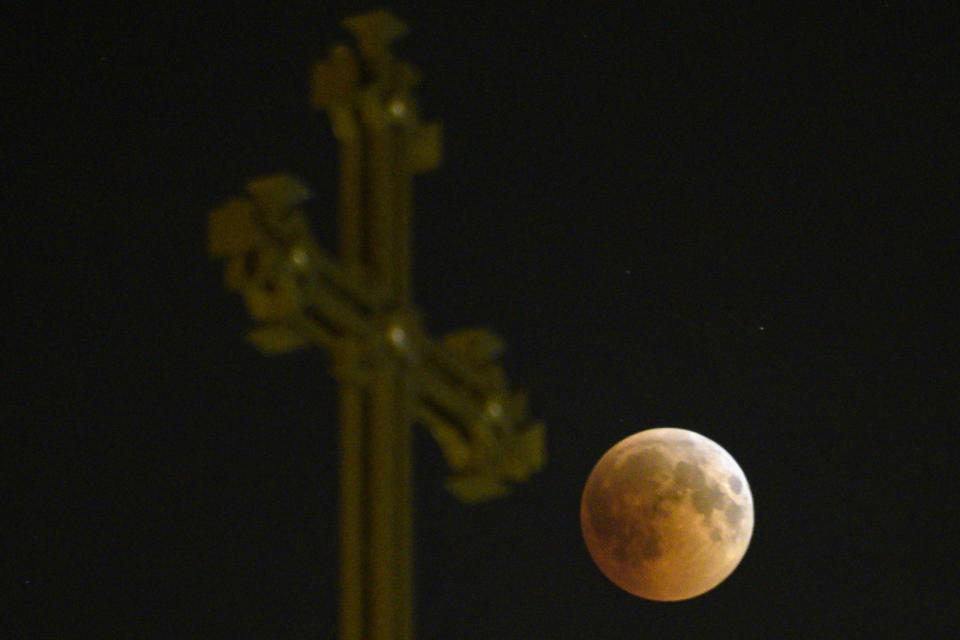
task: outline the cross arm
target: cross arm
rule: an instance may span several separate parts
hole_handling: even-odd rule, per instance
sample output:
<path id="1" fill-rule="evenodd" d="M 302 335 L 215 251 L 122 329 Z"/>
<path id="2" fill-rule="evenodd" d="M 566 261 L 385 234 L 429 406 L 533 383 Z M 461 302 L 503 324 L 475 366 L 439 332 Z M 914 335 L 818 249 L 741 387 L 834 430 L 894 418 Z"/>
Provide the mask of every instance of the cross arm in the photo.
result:
<path id="1" fill-rule="evenodd" d="M 250 333 L 247 338 L 266 355 L 280 353 L 312 343 L 331 350 L 344 335 L 364 335 L 372 331 L 369 319 L 385 309 L 387 296 L 378 289 L 377 283 L 364 281 L 361 276 L 347 272 L 317 244 L 309 230 L 307 219 L 300 205 L 310 197 L 310 191 L 291 176 L 280 174 L 258 178 L 248 183 L 244 196 L 231 199 L 209 214 L 208 247 L 211 254 L 226 259 L 225 286 L 242 294 L 252 317 L 264 324 Z"/>
<path id="2" fill-rule="evenodd" d="M 345 339 L 361 341 L 364 356 L 352 372 L 335 367 L 336 376 L 362 377 L 370 366 L 386 357 L 399 360 L 409 372 L 415 397 L 414 417 L 432 433 L 453 473 L 446 481 L 446 489 L 465 502 L 491 499 L 508 492 L 510 483 L 522 481 L 545 464 L 543 424 L 529 419 L 525 394 L 511 391 L 497 359 L 504 348 L 498 337 L 485 329 L 468 329 L 434 341 L 423 332 L 414 308 L 397 308 L 393 298 L 374 282 L 346 269 L 323 251 L 313 237 L 301 206 L 310 196 L 309 190 L 295 179 L 283 173 L 250 181 L 243 196 L 231 199 L 209 215 L 208 246 L 213 255 L 227 259 L 225 285 L 242 293 L 251 316 L 262 324 L 246 336 L 263 353 L 271 355 L 316 344 L 336 356 Z"/>
<path id="3" fill-rule="evenodd" d="M 545 462 L 545 429 L 543 423 L 532 421 L 528 413 L 526 393 L 510 390 L 501 366 L 495 361 L 503 345 L 494 334 L 484 329 L 469 329 L 449 334 L 440 341 L 424 343 L 421 353 L 423 365 L 417 369 L 418 401 L 415 416 L 431 433 L 440 446 L 453 473 L 445 482 L 446 489 L 465 502 L 482 501 L 498 497 L 508 492 L 511 483 L 520 482 L 542 468 Z"/>

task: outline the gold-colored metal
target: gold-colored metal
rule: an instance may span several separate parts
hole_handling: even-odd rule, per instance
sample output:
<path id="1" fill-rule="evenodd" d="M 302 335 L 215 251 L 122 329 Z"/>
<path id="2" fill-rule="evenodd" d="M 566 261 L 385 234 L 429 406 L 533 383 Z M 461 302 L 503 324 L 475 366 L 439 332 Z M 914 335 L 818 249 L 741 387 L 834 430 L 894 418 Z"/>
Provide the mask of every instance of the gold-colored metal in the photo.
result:
<path id="1" fill-rule="evenodd" d="M 339 44 L 312 71 L 311 104 L 327 111 L 339 146 L 339 259 L 328 257 L 311 235 L 301 205 L 311 197 L 308 189 L 289 175 L 279 174 L 250 181 L 243 197 L 233 198 L 209 215 L 209 253 L 227 259 L 225 286 L 242 294 L 252 316 L 262 324 L 246 336 L 263 353 L 271 356 L 315 344 L 330 352 L 339 386 L 340 452 L 340 636 L 342 640 L 413 640 L 412 550 L 413 546 L 411 426 L 417 420 L 427 427 L 440 446 L 452 472 L 445 487 L 464 502 L 493 499 L 545 465 L 544 425 L 529 420 L 525 394 L 510 391 L 498 359 L 504 347 L 499 337 L 485 329 L 462 330 L 435 342 L 424 333 L 411 300 L 412 177 L 440 165 L 440 125 L 421 123 L 412 90 L 420 75 L 412 66 L 393 57 L 389 44 L 407 31 L 405 25 L 384 10 L 347 18 L 343 24 L 355 36 L 358 52 Z"/>

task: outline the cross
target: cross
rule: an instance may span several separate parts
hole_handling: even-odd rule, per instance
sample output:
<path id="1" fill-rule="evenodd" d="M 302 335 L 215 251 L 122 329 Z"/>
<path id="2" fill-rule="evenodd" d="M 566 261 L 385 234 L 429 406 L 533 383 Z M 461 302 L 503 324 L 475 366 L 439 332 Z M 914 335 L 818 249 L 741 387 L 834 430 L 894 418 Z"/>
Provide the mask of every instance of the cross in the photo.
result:
<path id="1" fill-rule="evenodd" d="M 411 200 L 413 176 L 440 165 L 440 125 L 421 123 L 412 90 L 419 78 L 414 66 L 394 58 L 389 44 L 407 31 L 404 24 L 383 10 L 350 17 L 342 23 L 356 39 L 356 49 L 337 44 L 313 69 L 311 96 L 313 108 L 327 110 L 339 149 L 339 258 L 330 257 L 313 238 L 302 206 L 311 196 L 309 189 L 287 173 L 250 180 L 244 192 L 209 214 L 209 253 L 226 259 L 225 286 L 242 294 L 248 310 L 259 325 L 246 336 L 263 354 L 274 355 L 313 345 L 329 352 L 339 388 L 340 450 L 339 538 L 340 640 L 413 640 L 411 427 L 418 422 L 431 432 L 452 471 L 444 486 L 466 503 L 499 497 L 544 465 L 544 426 L 529 419 L 524 393 L 511 391 L 498 359 L 504 347 L 499 337 L 485 329 L 464 329 L 436 340 L 427 335 L 411 300 Z"/>

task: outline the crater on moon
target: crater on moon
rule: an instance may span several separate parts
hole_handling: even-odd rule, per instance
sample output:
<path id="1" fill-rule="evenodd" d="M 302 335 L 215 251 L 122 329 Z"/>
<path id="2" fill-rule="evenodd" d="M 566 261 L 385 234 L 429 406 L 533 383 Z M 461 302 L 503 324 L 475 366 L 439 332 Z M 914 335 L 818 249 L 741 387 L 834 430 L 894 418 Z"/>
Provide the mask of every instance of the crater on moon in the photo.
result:
<path id="1" fill-rule="evenodd" d="M 734 459 L 720 446 L 700 434 L 681 429 L 659 428 L 636 433 L 613 446 L 595 466 L 586 483 L 581 502 L 581 526 L 588 550 L 598 567 L 611 581 L 630 593 L 649 599 L 666 601 L 692 598 L 713 588 L 733 572 L 747 550 L 753 527 L 753 503 L 747 480 Z"/>

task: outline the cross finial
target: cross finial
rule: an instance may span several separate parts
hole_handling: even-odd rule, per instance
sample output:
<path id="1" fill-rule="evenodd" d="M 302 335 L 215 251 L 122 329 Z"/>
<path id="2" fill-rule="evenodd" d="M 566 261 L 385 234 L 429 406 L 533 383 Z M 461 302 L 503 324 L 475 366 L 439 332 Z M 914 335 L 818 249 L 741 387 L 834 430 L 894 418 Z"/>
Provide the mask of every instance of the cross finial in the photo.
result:
<path id="1" fill-rule="evenodd" d="M 407 34 L 409 30 L 406 24 L 385 10 L 377 10 L 362 14 L 343 19 L 342 25 L 356 37 L 361 55 L 366 59 L 373 61 L 385 56 L 391 43 Z"/>

